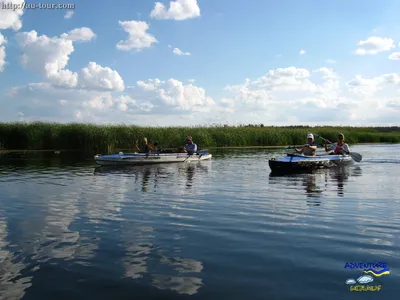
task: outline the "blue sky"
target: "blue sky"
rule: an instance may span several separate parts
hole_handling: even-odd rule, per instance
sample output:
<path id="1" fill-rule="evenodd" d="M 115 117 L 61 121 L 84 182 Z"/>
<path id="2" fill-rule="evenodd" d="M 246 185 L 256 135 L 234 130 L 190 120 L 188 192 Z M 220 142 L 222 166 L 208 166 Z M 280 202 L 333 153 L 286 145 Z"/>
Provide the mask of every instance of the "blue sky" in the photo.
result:
<path id="1" fill-rule="evenodd" d="M 41 3 L 75 3 L 75 9 L 50 9 L 0 10 L 0 64 L 0 119 L 4 121 L 19 121 L 45 120 L 61 122 L 71 121 L 105 123 L 119 122 L 148 125 L 175 125 L 191 125 L 215 123 L 261 123 L 275 125 L 302 124 L 321 125 L 398 125 L 400 107 L 399 94 L 400 76 L 398 75 L 400 30 L 396 13 L 400 8 L 400 1 L 336 1 L 331 3 L 323 1 L 236 1 L 186 0 L 164 1 L 124 1 L 102 2 L 89 0 L 76 2 L 58 2 L 42 1 Z M 21 1 L 12 0 L 16 5 Z M 118 48 L 118 43 L 126 46 Z"/>

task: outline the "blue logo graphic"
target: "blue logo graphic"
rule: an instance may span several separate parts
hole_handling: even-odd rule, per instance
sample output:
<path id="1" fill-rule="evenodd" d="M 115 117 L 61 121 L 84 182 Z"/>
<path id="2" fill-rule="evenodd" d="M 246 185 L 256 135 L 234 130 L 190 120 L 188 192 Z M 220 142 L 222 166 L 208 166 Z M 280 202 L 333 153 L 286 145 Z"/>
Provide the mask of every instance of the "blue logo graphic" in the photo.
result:
<path id="1" fill-rule="evenodd" d="M 355 291 L 359 292 L 364 291 L 379 291 L 382 289 L 382 285 L 379 283 L 372 283 L 375 281 L 374 277 L 379 277 L 390 274 L 390 269 L 385 262 L 368 263 L 362 262 L 346 262 L 344 269 L 363 269 L 363 274 L 357 280 L 350 278 L 346 280 L 346 284 L 350 286 L 350 291 Z M 372 276 L 366 274 L 372 274 Z M 357 285 L 357 281 L 360 285 Z"/>

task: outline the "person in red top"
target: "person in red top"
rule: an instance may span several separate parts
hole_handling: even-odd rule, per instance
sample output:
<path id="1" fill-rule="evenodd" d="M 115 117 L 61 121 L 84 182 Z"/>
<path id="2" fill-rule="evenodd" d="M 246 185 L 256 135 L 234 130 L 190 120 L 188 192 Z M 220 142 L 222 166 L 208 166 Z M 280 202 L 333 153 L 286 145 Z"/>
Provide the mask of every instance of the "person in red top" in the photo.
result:
<path id="1" fill-rule="evenodd" d="M 326 152 L 334 150 L 332 154 L 338 155 L 336 154 L 342 154 L 349 153 L 350 151 L 349 145 L 346 143 L 345 144 L 344 135 L 341 133 L 340 133 L 337 138 L 337 142 L 329 145 L 325 144 L 325 150 Z"/>

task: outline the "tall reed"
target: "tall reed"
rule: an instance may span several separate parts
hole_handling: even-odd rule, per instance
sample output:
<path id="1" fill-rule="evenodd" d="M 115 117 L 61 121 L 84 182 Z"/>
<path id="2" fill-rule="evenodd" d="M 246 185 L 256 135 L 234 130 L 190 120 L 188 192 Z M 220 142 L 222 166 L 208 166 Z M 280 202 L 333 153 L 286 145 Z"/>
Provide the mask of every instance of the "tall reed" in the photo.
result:
<path id="1" fill-rule="evenodd" d="M 6 149 L 43 150 L 49 149 L 68 150 L 80 150 L 92 153 L 110 153 L 120 149 L 134 149 L 134 145 L 137 140 L 141 142 L 144 136 L 151 142 L 157 142 L 163 148 L 176 148 L 184 145 L 186 136 L 191 135 L 200 148 L 213 147 L 270 146 L 278 146 L 300 144 L 305 143 L 305 137 L 308 132 L 316 133 L 334 142 L 338 133 L 342 132 L 345 136 L 347 142 L 351 144 L 360 143 L 376 143 L 380 142 L 395 143 L 400 143 L 400 127 L 321 127 L 295 126 L 282 127 L 268 126 L 238 126 L 234 127 L 220 125 L 192 127 L 145 127 L 122 125 L 98 125 L 74 123 L 63 124 L 59 123 L 45 123 L 41 122 L 27 123 L 15 122 L 17 123 L 0 123 L 0 145 Z"/>

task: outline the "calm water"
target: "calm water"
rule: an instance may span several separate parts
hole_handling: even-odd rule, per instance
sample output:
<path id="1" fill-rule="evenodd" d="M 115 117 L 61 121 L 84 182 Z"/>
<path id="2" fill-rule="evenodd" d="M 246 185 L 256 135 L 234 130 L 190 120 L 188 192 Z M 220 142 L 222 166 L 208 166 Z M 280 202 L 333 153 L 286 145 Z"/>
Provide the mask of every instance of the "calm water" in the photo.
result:
<path id="1" fill-rule="evenodd" d="M 0 161 L 0 299 L 279 299 L 394 299 L 398 297 L 400 285 L 400 145 L 359 145 L 351 148 L 365 157 L 361 163 L 342 169 L 320 170 L 314 173 L 271 177 L 267 159 L 284 152 L 260 150 L 232 151 L 216 154 L 211 162 L 135 167 L 121 169 L 97 168 L 91 160 L 63 161 L 58 158 L 47 160 Z M 349 278 L 358 279 L 363 271 L 344 269 L 346 261 L 387 262 L 391 274 L 375 278 L 374 284 L 382 284 L 380 292 L 351 292 L 345 282 Z"/>

